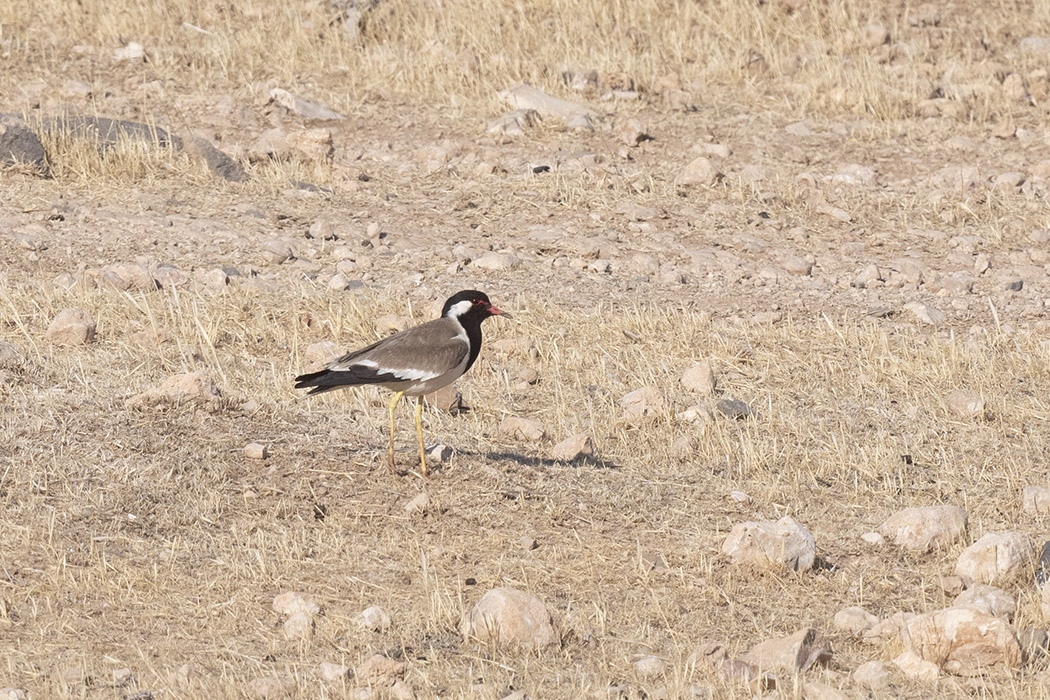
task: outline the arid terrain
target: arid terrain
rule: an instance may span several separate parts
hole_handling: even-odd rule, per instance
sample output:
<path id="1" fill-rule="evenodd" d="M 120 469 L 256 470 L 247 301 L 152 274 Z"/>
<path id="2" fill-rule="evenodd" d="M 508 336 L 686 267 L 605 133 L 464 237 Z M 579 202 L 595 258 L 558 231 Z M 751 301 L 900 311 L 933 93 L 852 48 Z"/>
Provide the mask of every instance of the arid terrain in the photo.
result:
<path id="1" fill-rule="evenodd" d="M 0 135 L 35 133 L 46 160 L 0 154 L 0 381 L 0 690 L 8 698 L 533 698 L 1047 698 L 1050 591 L 1041 591 L 1040 547 L 1050 536 L 1050 7 L 1047 3 L 595 0 L 286 0 L 0 1 Z M 459 289 L 481 289 L 515 318 L 487 320 L 481 360 L 455 385 L 469 410 L 447 411 L 447 397 L 425 409 L 425 437 L 453 451 L 428 480 L 419 476 L 410 408 L 397 412 L 398 475 L 386 467 L 387 394 L 369 388 L 304 399 L 291 380 L 339 354 L 433 317 Z M 460 626 L 484 593 L 505 586 L 536 596 L 549 613 L 557 640 L 529 649 Z M 747 521 L 798 523 L 816 544 L 802 560 L 741 560 L 726 539 Z M 916 545 L 883 521 L 907 507 L 958 506 L 966 526 Z M 918 628 L 942 610 L 977 617 L 970 647 Z M 69 126 L 84 116 L 144 123 L 144 133 L 103 139 Z M 813 645 L 772 661 L 753 647 L 810 628 Z M 991 570 L 967 569 L 971 545 L 994 533 L 1014 533 L 991 550 Z M 582 434 L 594 453 L 573 462 L 558 443 Z M 204 162 L 214 148 L 230 158 L 223 172 Z M 996 604 L 955 603 L 959 592 Z"/>

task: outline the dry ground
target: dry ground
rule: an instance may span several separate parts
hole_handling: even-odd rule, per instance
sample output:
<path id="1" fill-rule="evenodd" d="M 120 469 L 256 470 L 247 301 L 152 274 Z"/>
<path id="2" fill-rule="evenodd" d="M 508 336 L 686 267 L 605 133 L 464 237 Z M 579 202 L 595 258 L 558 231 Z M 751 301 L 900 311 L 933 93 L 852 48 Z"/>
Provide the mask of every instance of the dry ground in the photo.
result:
<path id="1" fill-rule="evenodd" d="M 616 686 L 632 697 L 693 697 L 693 685 L 727 698 L 749 693 L 685 662 L 697 642 L 721 641 L 733 652 L 812 624 L 834 651 L 829 680 L 856 697 L 1046 697 L 1043 658 L 1009 677 L 922 685 L 901 680 L 873 696 L 850 685 L 846 674 L 868 658 L 892 659 L 899 647 L 869 647 L 830 627 L 835 610 L 861 604 L 880 616 L 945 606 L 940 584 L 963 546 L 921 557 L 864 545 L 857 537 L 903 506 L 953 502 L 968 509 L 971 535 L 1017 527 L 1042 543 L 1048 524 L 1021 513 L 1021 488 L 1047 482 L 1050 255 L 1047 250 L 1047 53 L 1021 48 L 1020 38 L 1050 36 L 1045 3 L 722 3 L 380 1 L 356 42 L 346 38 L 336 5 L 323 2 L 79 2 L 0 0 L 0 111 L 39 116 L 68 112 L 137 119 L 204 134 L 239 157 L 265 128 L 303 126 L 265 101 L 273 85 L 306 95 L 348 115 L 334 127 L 333 161 L 251 163 L 248 184 L 222 184 L 184 155 L 126 145 L 102 158 L 81 142 L 51 142 L 53 179 L 13 170 L 0 174 L 0 339 L 19 348 L 0 370 L 0 686 L 24 688 L 31 697 L 244 697 L 256 677 L 288 678 L 295 698 L 355 698 L 353 687 L 320 679 L 320 662 L 356 664 L 378 650 L 403 657 L 418 698 L 494 698 L 521 687 L 534 698 L 607 697 Z M 486 322 L 488 349 L 461 387 L 472 410 L 458 417 L 428 410 L 425 430 L 457 451 L 430 481 L 386 471 L 383 396 L 365 391 L 305 400 L 290 388 L 308 344 L 327 339 L 349 348 L 377 338 L 377 318 L 391 314 L 426 320 L 451 292 L 482 288 L 516 320 Z M 536 655 L 506 654 L 459 638 L 458 618 L 489 587 L 523 587 L 548 603 L 565 638 L 562 648 Z M 718 548 L 734 523 L 788 514 L 813 530 L 822 565 L 804 576 L 758 576 L 730 568 Z M 520 79 L 603 112 L 594 133 L 569 131 L 550 120 L 516 139 L 486 134 L 485 122 L 505 110 L 495 94 Z M 234 396 L 216 412 L 190 406 L 140 412 L 124 401 L 176 372 L 207 370 Z M 193 278 L 183 286 L 149 292 L 55 285 L 54 278 L 128 261 L 176 265 Z M 701 358 L 713 362 L 722 396 L 747 401 L 756 417 L 689 424 L 674 416 L 700 400 L 679 386 L 681 372 Z M 310 593 L 323 605 L 314 637 L 288 643 L 271 599 L 287 589 Z M 78 305 L 98 320 L 98 340 L 85 347 L 51 346 L 44 333 L 57 311 Z M 619 398 L 648 384 L 668 398 L 664 416 L 640 428 L 622 420 Z M 675 177 L 708 144 L 728 145 L 733 154 L 713 160 L 726 177 L 709 187 L 680 187 Z M 572 467 L 548 459 L 551 444 L 581 430 L 593 435 L 601 461 Z M 533 445 L 498 434 L 499 421 L 509 414 L 541 419 L 550 438 Z M 956 418 L 944 400 L 956 388 L 981 394 L 989 410 L 982 420 Z M 1017 628 L 1046 628 L 1035 588 L 1020 586 Z M 367 605 L 382 605 L 394 620 L 386 633 L 357 630 L 352 619 Z M 464 262 L 491 248 L 519 256 L 519 268 L 490 272 Z M 336 292 L 327 285 L 345 254 L 359 262 L 360 288 Z M 665 677 L 637 678 L 631 661 L 652 653 L 671 662 Z M 634 116 L 654 139 L 632 148 L 619 141 L 617 125 Z M 578 94 L 562 82 L 562 72 L 595 69 L 600 86 Z M 218 293 L 195 275 L 232 265 L 243 274 Z M 851 162 L 874 168 L 877 180 L 854 185 L 832 177 Z M 903 304 L 924 301 L 947 314 L 936 326 L 920 323 Z M 602 101 L 601 92 L 630 77 L 639 99 Z M 398 425 L 401 460 L 412 462 L 411 419 L 405 410 Z M 402 506 L 424 488 L 433 504 L 425 515 L 406 515 Z M 145 63 L 111 58 L 129 40 L 145 45 Z M 267 461 L 246 460 L 240 449 L 253 440 L 272 446 Z M 278 266 L 264 254 L 277 238 L 296 256 Z M 682 460 L 670 447 L 682 434 L 694 437 L 694 452 Z M 335 240 L 307 237 L 318 219 L 330 224 Z M 495 351 L 491 340 L 524 339 L 524 348 Z M 540 383 L 521 389 L 516 376 L 530 366 Z M 115 688 L 112 672 L 129 667 L 133 681 Z M 801 259 L 814 263 L 811 276 L 786 272 Z M 1021 172 L 1024 184 L 993 184 L 1006 172 Z M 645 553 L 663 555 L 667 569 L 645 567 Z M 330 191 L 305 193 L 290 181 L 306 180 Z M 869 40 L 872 22 L 887 30 L 887 43 Z M 732 490 L 747 491 L 750 505 L 728 499 Z M 967 274 L 972 290 L 944 282 Z"/>

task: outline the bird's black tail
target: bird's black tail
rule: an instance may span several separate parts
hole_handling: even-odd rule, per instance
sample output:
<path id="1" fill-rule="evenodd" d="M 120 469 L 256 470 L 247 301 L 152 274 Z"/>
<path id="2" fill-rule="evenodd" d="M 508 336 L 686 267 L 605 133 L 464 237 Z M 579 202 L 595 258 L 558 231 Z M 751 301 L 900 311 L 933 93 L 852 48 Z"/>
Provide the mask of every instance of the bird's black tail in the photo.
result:
<path id="1" fill-rule="evenodd" d="M 371 368 L 359 366 L 354 366 L 348 370 L 336 370 L 324 369 L 316 372 L 300 375 L 295 378 L 294 388 L 299 389 L 309 388 L 308 396 L 350 387 L 357 386 L 382 383 L 391 379 Z"/>

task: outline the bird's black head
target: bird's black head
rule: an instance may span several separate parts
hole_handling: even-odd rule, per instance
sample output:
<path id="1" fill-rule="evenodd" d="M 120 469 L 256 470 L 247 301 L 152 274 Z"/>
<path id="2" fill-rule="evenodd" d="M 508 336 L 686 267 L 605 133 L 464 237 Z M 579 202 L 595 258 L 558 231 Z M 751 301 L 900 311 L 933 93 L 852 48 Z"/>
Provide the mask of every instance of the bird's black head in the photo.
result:
<path id="1" fill-rule="evenodd" d="M 463 290 L 450 297 L 445 303 L 442 312 L 442 316 L 459 319 L 471 319 L 479 322 L 493 315 L 500 315 L 510 318 L 510 314 L 504 312 L 492 305 L 485 293 L 474 290 Z"/>

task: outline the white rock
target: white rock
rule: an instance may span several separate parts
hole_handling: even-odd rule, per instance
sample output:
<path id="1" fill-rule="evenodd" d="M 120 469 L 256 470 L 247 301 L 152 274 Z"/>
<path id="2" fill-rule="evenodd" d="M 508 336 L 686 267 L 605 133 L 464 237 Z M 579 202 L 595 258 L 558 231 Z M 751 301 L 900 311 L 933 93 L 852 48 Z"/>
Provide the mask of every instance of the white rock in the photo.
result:
<path id="1" fill-rule="evenodd" d="M 244 455 L 249 459 L 264 460 L 268 458 L 269 454 L 268 446 L 254 442 L 247 445 L 243 448 Z"/>
<path id="2" fill-rule="evenodd" d="M 850 696 L 838 689 L 830 685 L 816 681 L 805 681 L 803 684 L 803 696 L 804 700 L 851 700 Z"/>
<path id="3" fill-rule="evenodd" d="M 303 611 L 299 611 L 291 614 L 285 621 L 283 625 L 283 632 L 286 639 L 293 640 L 304 639 L 312 635 L 314 630 L 314 623 L 312 615 Z"/>
<path id="4" fill-rule="evenodd" d="M 345 117 L 321 104 L 313 102 L 280 88 L 273 88 L 270 93 L 270 100 L 309 120 L 343 120 Z"/>
<path id="5" fill-rule="evenodd" d="M 739 659 L 762 671 L 795 673 L 805 671 L 815 664 L 826 661 L 830 656 L 829 652 L 814 645 L 816 634 L 813 628 L 804 628 L 787 637 L 766 640 L 753 647 Z"/>
<path id="6" fill-rule="evenodd" d="M 682 169 L 677 178 L 678 184 L 685 186 L 708 186 L 713 185 L 723 178 L 723 175 L 709 158 L 701 156 L 696 158 L 689 163 Z"/>
<path id="7" fill-rule="evenodd" d="M 540 421 L 514 416 L 509 416 L 500 423 L 500 432 L 503 434 L 513 438 L 533 442 L 541 440 L 547 435 L 543 425 Z"/>
<path id="8" fill-rule="evenodd" d="M 393 683 L 389 690 L 390 697 L 396 700 L 413 700 L 415 697 L 415 692 L 412 686 L 401 678 Z"/>
<path id="9" fill-rule="evenodd" d="M 130 408 L 142 409 L 159 406 L 195 403 L 213 410 L 221 405 L 223 395 L 211 377 L 205 371 L 170 376 L 158 386 L 129 398 L 125 404 Z"/>
<path id="10" fill-rule="evenodd" d="M 929 681 L 936 680 L 940 674 L 940 670 L 937 664 L 926 660 L 917 654 L 909 650 L 906 650 L 896 657 L 893 662 L 897 667 L 906 677 L 917 680 Z"/>
<path id="11" fill-rule="evenodd" d="M 861 165 L 857 163 L 850 163 L 839 168 L 838 172 L 831 176 L 831 185 L 859 185 L 870 186 L 875 184 L 875 170 L 865 165 Z"/>
<path id="12" fill-rule="evenodd" d="M 704 395 L 708 395 L 714 393 L 715 387 L 715 378 L 713 370 L 709 361 L 703 361 L 694 365 L 685 371 L 680 380 L 683 387 L 689 391 Z"/>
<path id="13" fill-rule="evenodd" d="M 571 462 L 587 458 L 593 456 L 594 452 L 593 443 L 590 436 L 585 433 L 580 433 L 567 438 L 560 442 L 552 448 L 551 453 L 552 458 L 557 461 Z"/>
<path id="14" fill-rule="evenodd" d="M 913 301 L 905 304 L 903 308 L 911 312 L 917 320 L 923 323 L 933 325 L 939 324 L 945 320 L 945 314 L 941 311 L 931 306 L 918 302 Z"/>
<path id="15" fill-rule="evenodd" d="M 735 490 L 730 492 L 729 499 L 737 503 L 746 504 L 750 504 L 753 500 L 749 494 L 743 491 Z"/>
<path id="16" fill-rule="evenodd" d="M 451 458 L 454 452 L 452 448 L 442 443 L 438 443 L 434 445 L 426 448 L 426 455 L 427 463 L 431 465 L 438 465 L 448 462 Z"/>
<path id="17" fill-rule="evenodd" d="M 323 679 L 330 682 L 334 681 L 347 679 L 351 669 L 345 665 L 326 662 L 322 662 L 319 666 L 320 673 Z"/>
<path id="18" fill-rule="evenodd" d="M 871 644 L 886 644 L 902 636 L 908 622 L 915 617 L 915 613 L 898 612 L 883 620 L 867 630 L 862 635 L 865 642 Z"/>
<path id="19" fill-rule="evenodd" d="M 885 688 L 889 685 L 891 678 L 892 668 L 887 664 L 881 661 L 875 660 L 863 663 L 854 670 L 853 675 L 853 679 L 856 684 L 862 687 L 873 690 L 880 690 Z"/>
<path id="20" fill-rule="evenodd" d="M 54 344 L 65 345 L 81 345 L 90 343 L 94 340 L 96 332 L 96 325 L 94 320 L 86 310 L 79 308 L 69 308 L 61 311 L 53 320 L 49 326 L 46 335 L 47 339 Z"/>
<path id="21" fill-rule="evenodd" d="M 620 403 L 623 408 L 624 416 L 627 422 L 635 425 L 655 420 L 664 412 L 666 403 L 664 397 L 655 387 L 647 386 L 628 393 L 621 399 Z"/>
<path id="22" fill-rule="evenodd" d="M 515 255 L 507 253 L 489 252 L 470 262 L 471 266 L 492 271 L 502 271 L 515 269 L 521 265 L 521 260 Z"/>
<path id="23" fill-rule="evenodd" d="M 971 608 L 952 607 L 916 616 L 907 622 L 905 637 L 906 649 L 936 668 L 955 675 L 971 676 L 986 672 L 996 666 L 1012 669 L 1020 666 L 1023 660 L 1023 653 L 1015 632 L 1005 620 Z"/>
<path id="24" fill-rule="evenodd" d="M 967 419 L 982 416 L 985 411 L 985 404 L 983 399 L 978 395 L 970 391 L 952 391 L 946 398 L 946 403 L 949 409 L 958 417 Z"/>
<path id="25" fill-rule="evenodd" d="M 648 655 L 634 662 L 635 669 L 640 676 L 647 678 L 657 676 L 665 672 L 668 666 L 667 661 L 658 656 L 652 655 Z"/>
<path id="26" fill-rule="evenodd" d="M 491 641 L 502 647 L 539 648 L 559 643 L 559 639 L 549 612 L 541 601 L 528 593 L 508 587 L 491 589 L 481 599 L 461 620 L 460 631 L 464 638 L 477 638 L 483 641 Z"/>
<path id="27" fill-rule="evenodd" d="M 114 51 L 113 55 L 116 60 L 121 61 L 140 62 L 144 60 L 145 56 L 145 51 L 143 46 L 137 42 L 130 42 L 123 47 Z"/>
<path id="28" fill-rule="evenodd" d="M 299 613 L 304 613 L 312 617 L 320 611 L 320 607 L 316 601 L 311 596 L 292 591 L 277 595 L 274 599 L 272 604 L 274 611 L 286 616 L 290 616 Z"/>
<path id="29" fill-rule="evenodd" d="M 873 627 L 879 622 L 878 618 L 861 607 L 857 606 L 851 606 L 838 611 L 833 618 L 833 624 L 835 628 L 848 631 L 855 635 L 860 635 Z"/>
<path id="30" fill-rule="evenodd" d="M 356 668 L 354 674 L 354 678 L 357 684 L 380 688 L 389 688 L 398 680 L 403 678 L 405 671 L 405 663 L 389 658 L 383 654 L 376 653 Z"/>
<path id="31" fill-rule="evenodd" d="M 728 556 L 735 565 L 746 564 L 761 569 L 807 571 L 814 565 L 816 550 L 815 542 L 811 533 L 788 515 L 778 521 L 750 521 L 736 525 L 722 545 L 722 552 Z"/>
<path id="32" fill-rule="evenodd" d="M 1030 576 L 1033 570 L 1036 553 L 1034 543 L 1026 533 L 1019 531 L 1009 531 L 998 533 L 987 533 L 960 554 L 955 570 L 955 574 L 962 577 L 968 577 L 977 582 L 988 584 L 1011 583 Z"/>
<path id="33" fill-rule="evenodd" d="M 383 632 L 389 629 L 391 625 L 391 619 L 388 613 L 382 607 L 376 606 L 370 606 L 361 612 L 357 619 L 360 626 L 365 629 Z"/>
<path id="34" fill-rule="evenodd" d="M 900 510 L 881 524 L 878 529 L 881 534 L 897 545 L 916 552 L 925 552 L 935 548 L 946 547 L 965 535 L 967 523 L 966 512 L 958 506 L 943 505 L 941 506 L 911 507 Z"/>
<path id="35" fill-rule="evenodd" d="M 879 532 L 872 531 L 861 534 L 860 539 L 870 545 L 875 546 L 881 545 L 885 543 L 885 537 Z"/>
<path id="36" fill-rule="evenodd" d="M 405 512 L 410 515 L 419 514 L 426 512 L 429 506 L 429 496 L 426 491 L 422 491 L 405 504 L 404 509 Z"/>
<path id="37" fill-rule="evenodd" d="M 993 616 L 1002 618 L 1011 621 L 1016 610 L 1016 602 L 1013 596 L 999 588 L 982 584 L 975 584 L 962 592 L 954 599 L 953 607 L 970 607 L 984 612 Z"/>
<path id="38" fill-rule="evenodd" d="M 1043 516 L 1050 515 L 1050 489 L 1044 486 L 1030 485 L 1024 488 L 1022 495 L 1022 504 L 1023 510 L 1027 515 L 1034 516 Z"/>
<path id="39" fill-rule="evenodd" d="M 4 688 L 0 690 L 0 700 L 26 700 L 26 694 L 23 690 L 15 688 Z"/>

